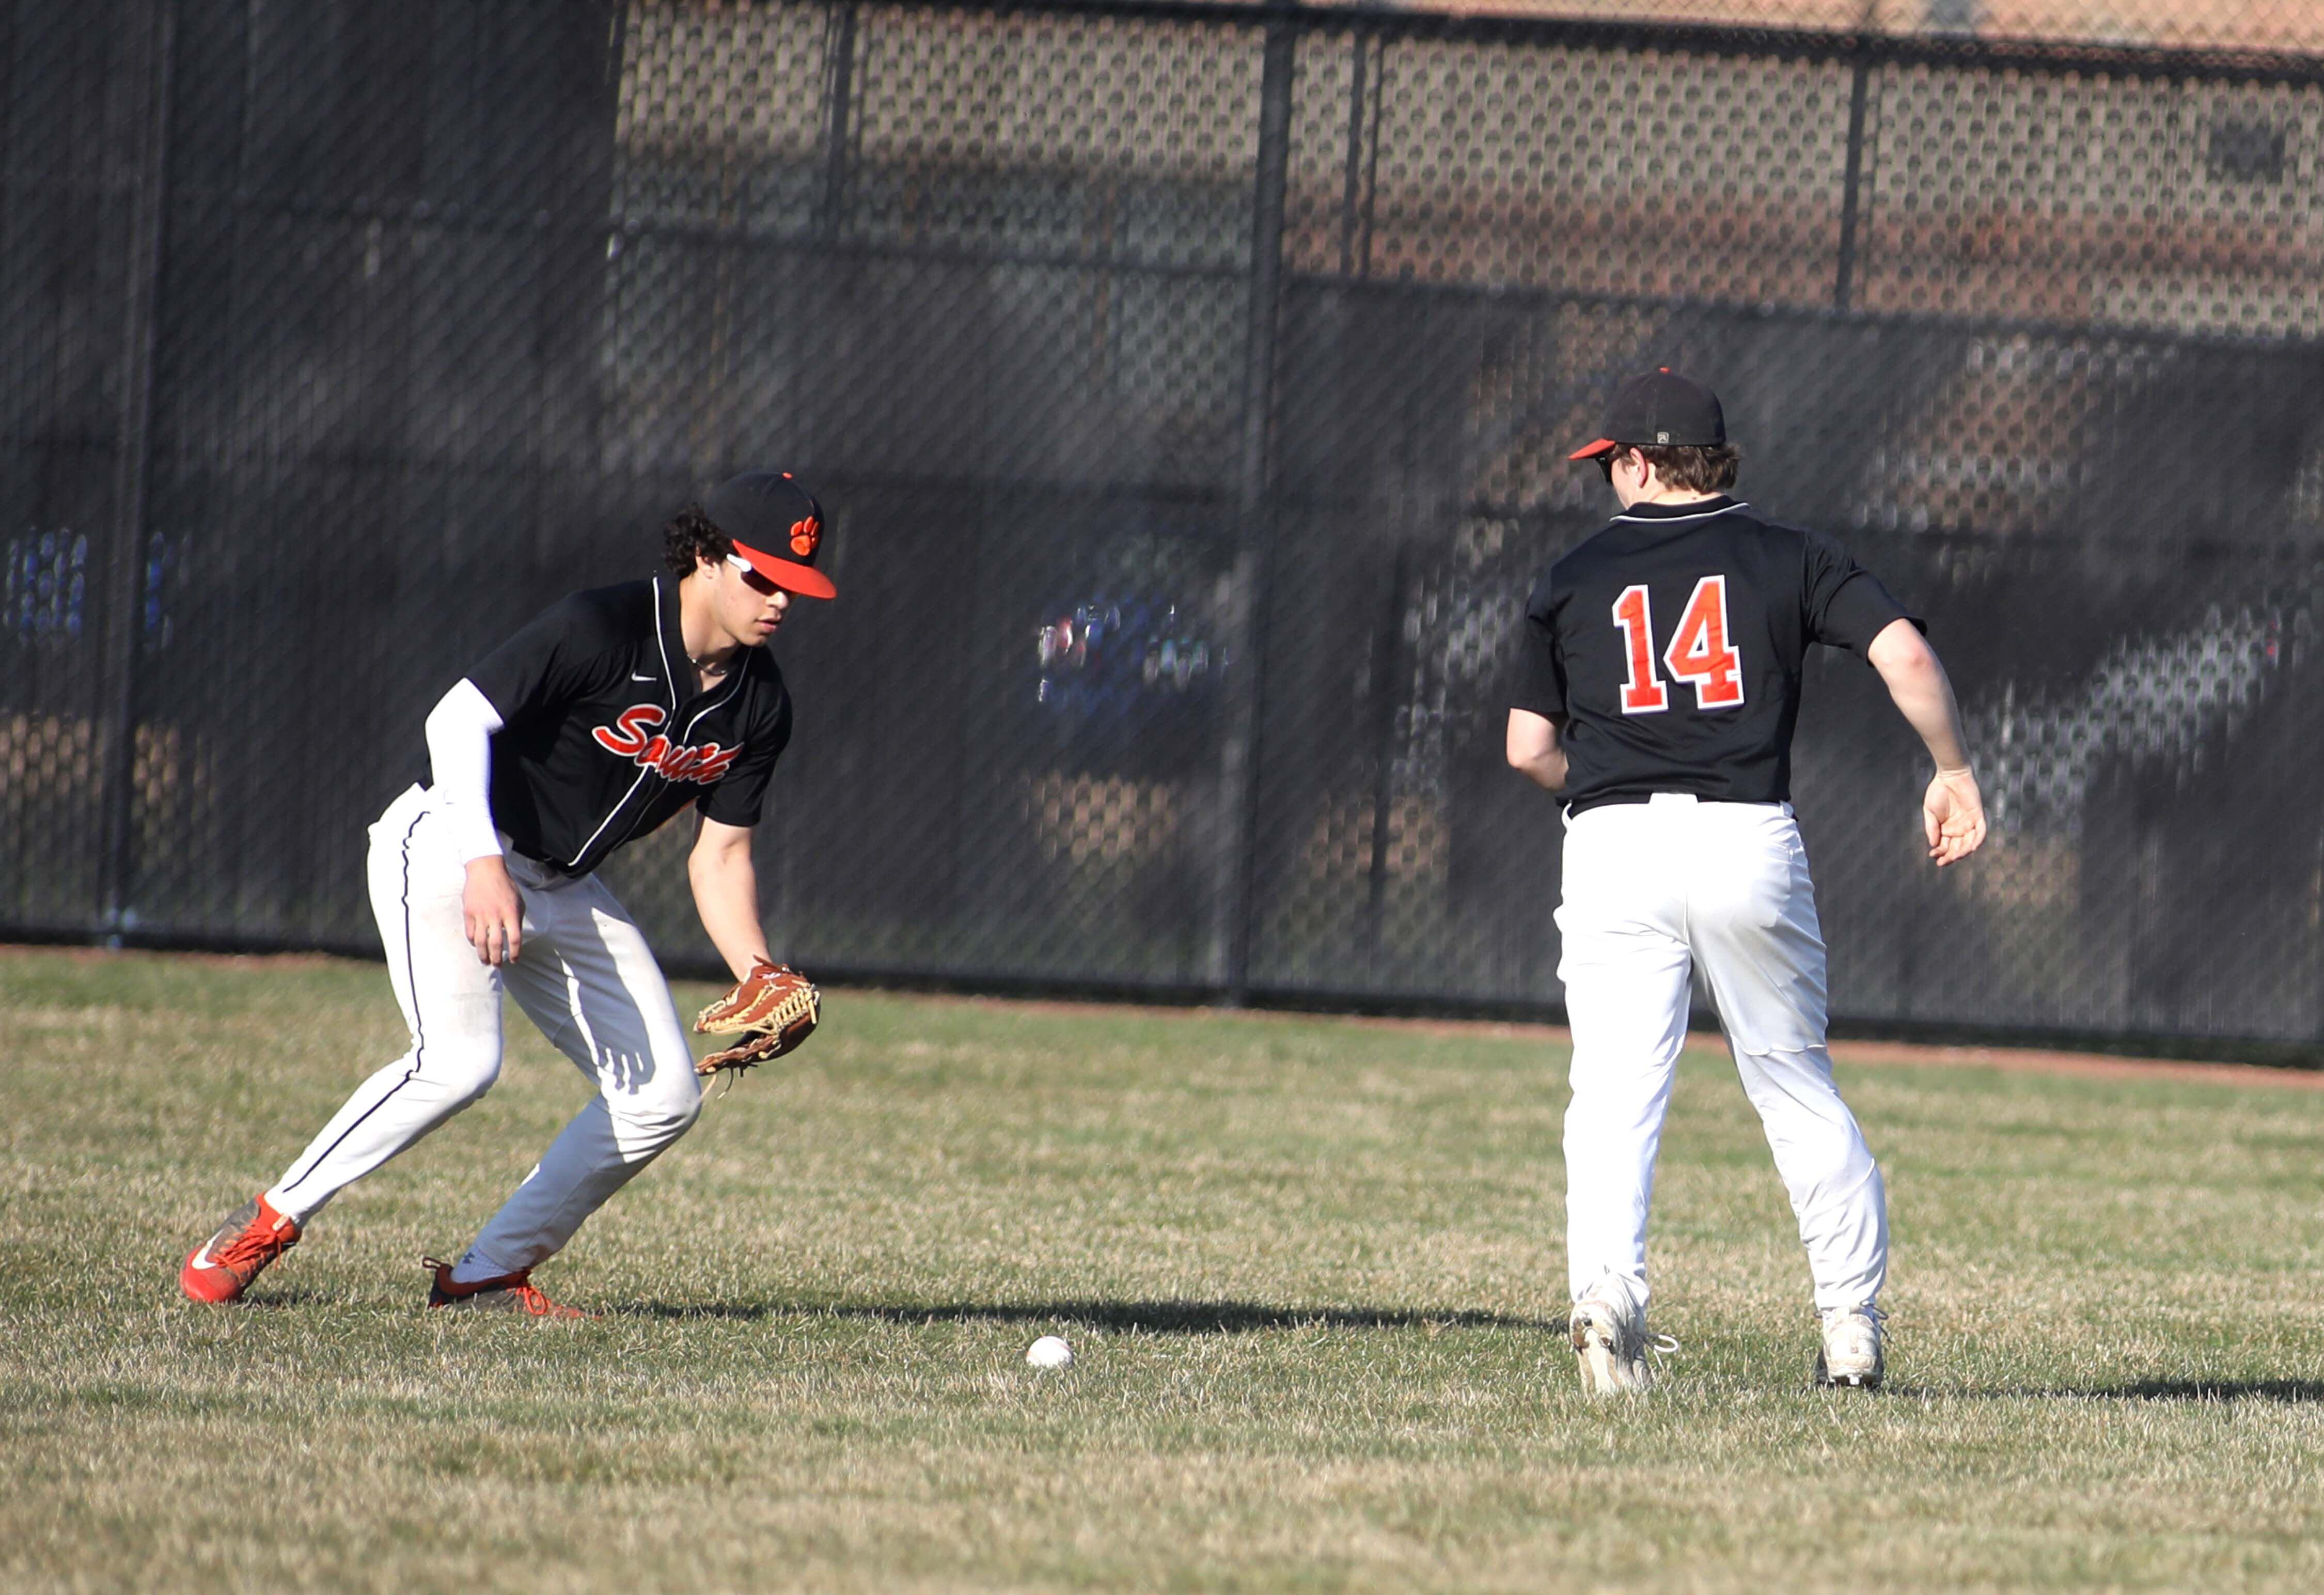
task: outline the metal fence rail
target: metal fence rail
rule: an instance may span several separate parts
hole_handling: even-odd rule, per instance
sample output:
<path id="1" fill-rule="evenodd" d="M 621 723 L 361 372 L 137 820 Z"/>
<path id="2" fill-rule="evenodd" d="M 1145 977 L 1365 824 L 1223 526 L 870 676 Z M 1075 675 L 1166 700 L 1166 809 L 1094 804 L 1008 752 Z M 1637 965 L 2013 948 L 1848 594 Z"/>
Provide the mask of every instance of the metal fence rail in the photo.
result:
<path id="1" fill-rule="evenodd" d="M 659 519 L 733 467 L 781 460 L 832 506 L 841 604 L 797 616 L 779 646 L 801 712 L 760 850 L 775 939 L 802 963 L 852 972 L 1338 1000 L 1554 1005 L 1556 816 L 1499 759 L 1515 616 L 1534 573 L 1601 521 L 1599 483 L 1562 465 L 1620 374 L 1655 363 L 1690 369 L 1726 395 L 1753 502 L 1840 535 L 1929 618 L 1969 712 L 2000 831 L 1985 856 L 1937 880 L 1916 857 L 1914 750 L 1866 672 L 1836 659 L 1812 667 L 1796 780 L 1832 951 L 1835 1012 L 1859 1022 L 2304 1043 L 2324 1037 L 2324 747 L 2312 706 L 2324 538 L 2324 63 L 2311 57 L 1223 5 L 440 2 L 425 9 L 135 0 L 71 11 L 0 6 L 0 932 L 240 945 L 366 945 L 364 826 L 416 768 L 424 708 L 490 644 L 560 592 L 650 568 Z M 669 834 L 624 857 L 618 883 L 678 966 L 705 959 Z"/>

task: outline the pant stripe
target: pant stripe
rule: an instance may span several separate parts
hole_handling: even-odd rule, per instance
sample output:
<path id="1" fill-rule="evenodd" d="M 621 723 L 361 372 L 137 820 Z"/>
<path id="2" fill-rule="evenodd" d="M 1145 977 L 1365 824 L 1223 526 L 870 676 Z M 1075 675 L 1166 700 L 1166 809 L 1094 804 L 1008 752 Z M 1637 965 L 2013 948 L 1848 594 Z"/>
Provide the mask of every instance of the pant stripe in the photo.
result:
<path id="1" fill-rule="evenodd" d="M 399 900 L 402 909 L 406 982 L 410 990 L 414 1043 L 411 1064 L 401 1079 L 343 1130 L 339 1136 L 308 1162 L 307 1167 L 283 1181 L 277 1189 L 286 1194 L 300 1183 L 365 1121 L 418 1074 L 422 1066 L 425 1043 L 424 1024 L 420 1011 L 419 982 L 415 977 L 411 942 L 410 897 L 410 849 L 413 835 L 427 816 L 425 807 L 413 820 L 401 843 L 402 891 Z"/>

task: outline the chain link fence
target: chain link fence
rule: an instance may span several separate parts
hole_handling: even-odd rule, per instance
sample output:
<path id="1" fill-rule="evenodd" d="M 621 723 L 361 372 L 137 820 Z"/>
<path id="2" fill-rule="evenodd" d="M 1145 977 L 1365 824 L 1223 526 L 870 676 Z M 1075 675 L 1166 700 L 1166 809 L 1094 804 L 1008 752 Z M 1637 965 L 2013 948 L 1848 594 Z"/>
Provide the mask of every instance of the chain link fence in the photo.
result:
<path id="1" fill-rule="evenodd" d="M 135 0 L 76 9 L 0 5 L 0 930 L 198 945 L 370 946 L 364 826 L 419 768 L 425 708 L 488 647 L 561 592 L 647 572 L 667 513 L 734 468 L 783 463 L 831 507 L 836 604 L 802 606 L 778 645 L 800 711 L 759 849 L 777 946 L 819 971 L 1333 1002 L 1553 1007 L 1558 820 L 1500 756 L 1517 611 L 1534 575 L 1603 521 L 1602 484 L 1563 463 L 1624 373 L 1668 363 L 1721 391 L 1755 503 L 1840 536 L 1924 614 L 1957 679 L 1999 829 L 1984 855 L 1939 878 L 1918 855 L 1918 751 L 1866 670 L 1834 656 L 1812 665 L 1796 770 L 1842 1018 L 1862 1024 L 2302 1045 L 2324 1037 L 2324 741 L 2314 707 L 2324 557 L 2324 73 L 2311 8 L 1974 5 L 1577 5 L 1563 18 L 1166 3 L 691 5 L 446 0 L 424 8 Z M 613 869 L 676 968 L 704 966 L 673 826 Z"/>

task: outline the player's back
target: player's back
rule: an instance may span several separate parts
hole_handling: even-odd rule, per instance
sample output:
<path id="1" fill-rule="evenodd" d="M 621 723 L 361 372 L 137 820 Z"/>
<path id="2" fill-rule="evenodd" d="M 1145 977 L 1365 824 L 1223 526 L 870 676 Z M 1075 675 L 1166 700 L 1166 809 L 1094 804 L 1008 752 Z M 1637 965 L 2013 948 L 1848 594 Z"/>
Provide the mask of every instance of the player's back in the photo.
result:
<path id="1" fill-rule="evenodd" d="M 1769 521 L 1745 504 L 1724 497 L 1680 504 L 1637 503 L 1556 562 L 1528 600 L 1526 681 L 1517 705 L 1561 721 L 1568 766 L 1567 795 L 1574 809 L 1665 791 L 1729 801 L 1780 802 L 1790 798 L 1790 751 L 1807 645 L 1820 641 L 1860 650 L 1904 610 L 1830 538 Z"/>

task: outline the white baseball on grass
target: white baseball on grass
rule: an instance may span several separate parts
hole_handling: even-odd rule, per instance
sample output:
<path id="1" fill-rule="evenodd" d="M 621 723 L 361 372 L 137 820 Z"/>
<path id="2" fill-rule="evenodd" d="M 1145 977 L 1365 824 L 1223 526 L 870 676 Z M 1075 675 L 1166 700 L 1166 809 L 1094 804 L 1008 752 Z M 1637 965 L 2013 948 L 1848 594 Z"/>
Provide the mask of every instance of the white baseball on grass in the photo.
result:
<path id="1" fill-rule="evenodd" d="M 1054 1335 L 1045 1335 L 1036 1340 L 1026 1351 L 1026 1362 L 1036 1369 L 1060 1369 L 1072 1365 L 1074 1355 L 1065 1338 Z"/>

